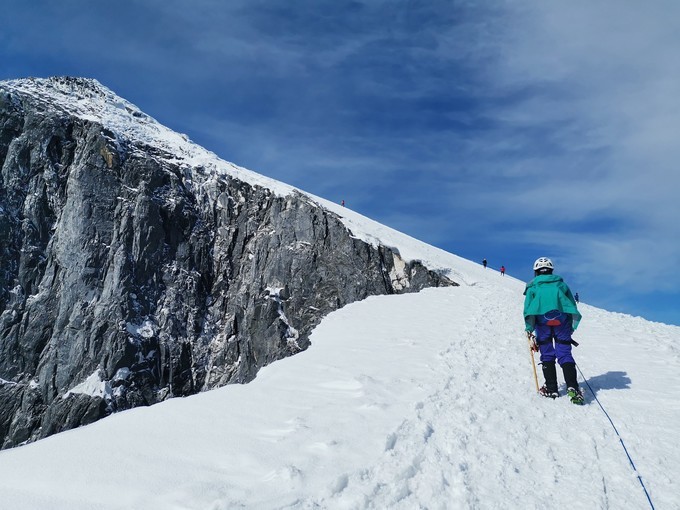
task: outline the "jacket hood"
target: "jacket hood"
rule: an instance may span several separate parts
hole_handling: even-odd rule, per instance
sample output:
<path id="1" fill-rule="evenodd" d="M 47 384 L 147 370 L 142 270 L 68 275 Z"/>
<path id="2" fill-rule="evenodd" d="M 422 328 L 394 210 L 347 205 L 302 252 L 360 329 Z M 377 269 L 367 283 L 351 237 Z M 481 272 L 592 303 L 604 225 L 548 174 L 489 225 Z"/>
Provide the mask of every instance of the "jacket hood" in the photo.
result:
<path id="1" fill-rule="evenodd" d="M 534 278 L 527 286 L 538 285 L 545 283 L 552 283 L 561 282 L 564 280 L 561 276 L 554 274 L 548 274 L 546 275 L 539 275 Z"/>

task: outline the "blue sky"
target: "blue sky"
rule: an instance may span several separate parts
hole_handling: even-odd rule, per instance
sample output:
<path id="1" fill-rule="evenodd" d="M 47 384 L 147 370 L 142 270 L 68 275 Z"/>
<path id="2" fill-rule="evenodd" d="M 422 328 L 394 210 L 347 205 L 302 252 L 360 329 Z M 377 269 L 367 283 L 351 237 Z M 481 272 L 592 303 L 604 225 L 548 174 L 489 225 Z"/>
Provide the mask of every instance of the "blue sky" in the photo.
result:
<path id="1" fill-rule="evenodd" d="M 548 255 L 583 302 L 680 326 L 680 142 L 680 29 L 680 1 L 666 0 L 648 3 L 620 0 L 553 2 L 406 0 L 373 1 L 307 0 L 284 2 L 272 0 L 120 0 L 116 2 L 4 0 L 0 28 L 0 79 L 70 75 L 94 78 L 163 123 L 232 162 L 347 206 L 412 236 L 474 261 L 487 258 L 492 268 L 504 264 L 511 275 L 528 281 L 534 258 Z"/>

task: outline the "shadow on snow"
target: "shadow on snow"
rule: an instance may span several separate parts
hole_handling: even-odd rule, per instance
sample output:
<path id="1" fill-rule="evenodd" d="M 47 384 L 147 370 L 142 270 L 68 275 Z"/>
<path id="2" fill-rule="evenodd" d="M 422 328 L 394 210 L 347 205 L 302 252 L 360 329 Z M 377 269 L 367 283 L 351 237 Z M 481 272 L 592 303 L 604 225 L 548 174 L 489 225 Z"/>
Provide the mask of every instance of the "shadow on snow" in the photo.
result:
<path id="1" fill-rule="evenodd" d="M 631 380 L 625 371 L 611 371 L 604 374 L 588 378 L 586 380 L 595 395 L 599 390 L 618 389 L 630 389 Z"/>

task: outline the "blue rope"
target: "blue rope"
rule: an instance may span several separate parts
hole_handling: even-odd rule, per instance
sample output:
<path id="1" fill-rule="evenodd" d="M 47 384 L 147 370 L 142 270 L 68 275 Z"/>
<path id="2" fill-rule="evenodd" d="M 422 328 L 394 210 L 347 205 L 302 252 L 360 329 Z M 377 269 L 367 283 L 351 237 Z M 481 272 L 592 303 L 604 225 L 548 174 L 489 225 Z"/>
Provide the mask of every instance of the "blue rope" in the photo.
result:
<path id="1" fill-rule="evenodd" d="M 646 488 L 626 447 L 624 442 L 614 424 L 611 418 L 599 400 L 596 395 L 579 366 L 576 365 L 585 383 L 588 387 L 591 393 L 609 421 L 617 435 L 627 457 L 646 496 L 652 510 L 655 509 L 650 496 Z"/>

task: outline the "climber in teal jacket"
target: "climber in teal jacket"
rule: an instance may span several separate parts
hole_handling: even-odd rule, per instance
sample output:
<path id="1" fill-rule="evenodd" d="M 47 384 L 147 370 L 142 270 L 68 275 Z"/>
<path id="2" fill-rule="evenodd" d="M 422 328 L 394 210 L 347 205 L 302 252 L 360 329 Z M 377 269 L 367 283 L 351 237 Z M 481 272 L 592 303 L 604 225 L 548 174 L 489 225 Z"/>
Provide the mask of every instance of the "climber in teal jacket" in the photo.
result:
<path id="1" fill-rule="evenodd" d="M 571 337 L 582 317 L 570 289 L 560 276 L 553 274 L 553 265 L 551 260 L 543 256 L 534 262 L 534 278 L 526 285 L 524 307 L 525 330 L 530 339 L 535 341 L 536 348 L 540 351 L 541 364 L 546 383 L 539 391 L 542 395 L 552 398 L 559 396 L 555 363 L 556 360 L 562 368 L 570 397 L 574 403 L 583 403 L 583 397 L 578 386 L 575 361 L 572 355 L 572 345 L 577 345 Z"/>
<path id="2" fill-rule="evenodd" d="M 574 332 L 577 328 L 582 316 L 578 310 L 576 302 L 569 288 L 561 276 L 552 274 L 538 274 L 535 278 L 528 283 L 524 292 L 525 297 L 524 308 L 525 330 L 529 332 L 535 331 L 536 317 L 551 311 L 556 310 L 571 315 Z"/>

